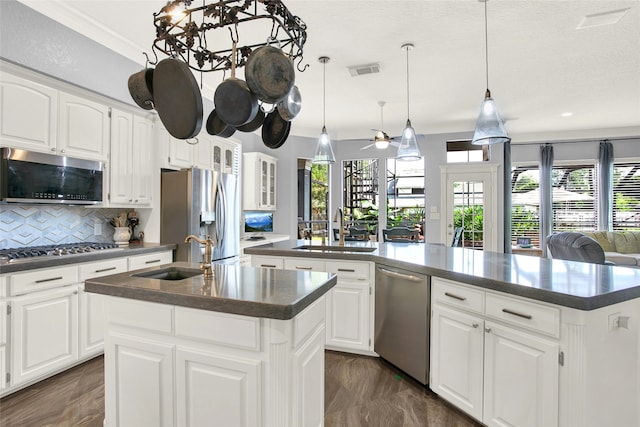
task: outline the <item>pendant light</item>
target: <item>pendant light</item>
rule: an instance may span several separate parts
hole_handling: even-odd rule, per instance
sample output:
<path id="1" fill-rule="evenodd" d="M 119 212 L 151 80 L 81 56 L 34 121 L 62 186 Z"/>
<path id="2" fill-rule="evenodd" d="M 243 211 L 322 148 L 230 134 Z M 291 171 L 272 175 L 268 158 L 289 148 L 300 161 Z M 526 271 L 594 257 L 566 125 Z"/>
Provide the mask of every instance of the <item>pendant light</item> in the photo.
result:
<path id="1" fill-rule="evenodd" d="M 503 122 L 498 112 L 494 101 L 491 96 L 489 88 L 488 34 L 487 27 L 487 0 L 478 0 L 484 3 L 485 35 L 485 54 L 486 76 L 486 83 L 487 87 L 484 100 L 481 106 L 480 113 L 476 123 L 474 135 L 472 140 L 472 144 L 477 145 L 489 145 L 499 143 L 510 142 L 511 138 L 506 133 Z"/>
<path id="2" fill-rule="evenodd" d="M 331 141 L 325 125 L 326 110 L 326 64 L 330 59 L 329 57 L 323 56 L 319 58 L 319 62 L 323 64 L 323 125 L 321 133 L 319 137 L 313 163 L 318 164 L 330 164 L 335 163 L 335 157 L 331 145 Z"/>
<path id="3" fill-rule="evenodd" d="M 411 43 L 406 43 L 401 46 L 401 48 L 406 50 L 407 58 L 407 120 L 406 125 L 403 131 L 397 154 L 397 160 L 404 160 L 409 161 L 418 160 L 422 157 L 417 143 L 415 131 L 411 124 L 409 117 L 409 51 L 413 49 L 414 45 Z"/>

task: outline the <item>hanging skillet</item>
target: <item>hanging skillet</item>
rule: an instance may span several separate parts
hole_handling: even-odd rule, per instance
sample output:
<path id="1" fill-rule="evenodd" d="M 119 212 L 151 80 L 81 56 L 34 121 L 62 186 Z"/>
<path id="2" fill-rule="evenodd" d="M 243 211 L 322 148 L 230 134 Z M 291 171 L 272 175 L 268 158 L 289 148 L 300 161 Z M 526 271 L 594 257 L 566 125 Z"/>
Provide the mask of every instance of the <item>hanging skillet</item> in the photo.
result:
<path id="1" fill-rule="evenodd" d="M 268 103 L 275 104 L 288 95 L 295 82 L 295 70 L 292 61 L 283 53 L 281 49 L 268 45 L 256 49 L 247 60 L 245 68 L 245 78 L 250 89 L 255 93 L 259 100 Z"/>
<path id="2" fill-rule="evenodd" d="M 235 132 L 236 129 L 232 126 L 226 123 L 220 119 L 215 109 L 213 109 L 209 115 L 206 124 L 206 130 L 208 134 L 226 138 L 232 136 Z"/>
<path id="3" fill-rule="evenodd" d="M 153 74 L 153 91 L 156 109 L 163 124 L 169 133 L 177 139 L 187 139 L 192 138 L 200 132 L 203 118 L 203 108 L 201 94 L 196 81 L 187 64 L 179 60 L 171 58 L 166 58 L 158 63 Z"/>
<path id="4" fill-rule="evenodd" d="M 247 83 L 242 80 L 235 77 L 236 55 L 236 44 L 234 41 L 232 49 L 231 77 L 222 82 L 216 89 L 214 96 L 214 103 L 218 116 L 226 123 L 235 127 L 240 126 L 251 121 L 256 116 L 258 109 L 258 101 L 255 94 L 251 91 Z"/>
<path id="5" fill-rule="evenodd" d="M 146 68 L 131 75 L 128 80 L 128 88 L 132 98 L 138 106 L 146 110 L 150 110 L 154 108 L 153 89 L 153 75 L 154 71 L 153 68 Z"/>
<path id="6" fill-rule="evenodd" d="M 268 148 L 275 149 L 281 147 L 288 137 L 291 126 L 291 122 L 284 120 L 276 110 L 267 115 L 262 127 L 262 139 L 264 143 Z"/>
<path id="7" fill-rule="evenodd" d="M 259 108 L 255 117 L 250 121 L 242 125 L 237 127 L 237 130 L 244 132 L 252 132 L 258 129 L 264 122 L 266 116 L 262 108 Z"/>

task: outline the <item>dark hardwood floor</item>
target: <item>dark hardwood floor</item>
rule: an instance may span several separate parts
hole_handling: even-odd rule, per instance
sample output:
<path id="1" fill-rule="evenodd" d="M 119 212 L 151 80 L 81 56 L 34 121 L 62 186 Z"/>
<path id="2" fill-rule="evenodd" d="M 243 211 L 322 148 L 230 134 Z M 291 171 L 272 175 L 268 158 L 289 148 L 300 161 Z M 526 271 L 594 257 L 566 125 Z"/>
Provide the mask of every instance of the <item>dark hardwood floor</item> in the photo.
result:
<path id="1" fill-rule="evenodd" d="M 432 392 L 381 359 L 327 351 L 325 358 L 325 427 L 383 426 L 388 427 L 402 426 L 473 427 L 481 425 L 440 399 Z M 104 409 L 103 358 L 99 357 L 6 397 L 0 401 L 0 426 L 6 427 L 57 426 L 69 426 L 102 427 Z"/>

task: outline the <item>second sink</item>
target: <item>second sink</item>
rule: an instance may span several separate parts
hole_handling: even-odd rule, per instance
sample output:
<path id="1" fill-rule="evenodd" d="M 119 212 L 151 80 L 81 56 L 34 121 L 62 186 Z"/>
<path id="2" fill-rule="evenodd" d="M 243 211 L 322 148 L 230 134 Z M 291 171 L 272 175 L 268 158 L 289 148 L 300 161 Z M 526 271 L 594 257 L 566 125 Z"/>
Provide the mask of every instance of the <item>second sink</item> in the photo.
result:
<path id="1" fill-rule="evenodd" d="M 134 277 L 140 277 L 157 279 L 164 280 L 172 280 L 172 281 L 184 279 L 204 274 L 202 270 L 192 269 L 185 269 L 174 267 L 170 267 L 162 269 L 150 271 L 134 274 L 131 275 Z"/>
<path id="2" fill-rule="evenodd" d="M 305 250 L 323 251 L 332 252 L 373 252 L 378 249 L 375 247 L 370 247 L 348 246 L 322 245 L 303 245 L 294 248 L 294 249 Z"/>

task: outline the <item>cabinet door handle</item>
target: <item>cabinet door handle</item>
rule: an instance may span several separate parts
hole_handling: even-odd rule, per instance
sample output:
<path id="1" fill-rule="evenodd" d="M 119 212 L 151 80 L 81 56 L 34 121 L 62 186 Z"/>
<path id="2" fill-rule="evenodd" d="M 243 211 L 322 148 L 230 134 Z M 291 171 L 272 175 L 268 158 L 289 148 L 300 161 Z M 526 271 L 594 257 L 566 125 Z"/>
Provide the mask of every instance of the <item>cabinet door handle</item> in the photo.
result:
<path id="1" fill-rule="evenodd" d="M 485 328 L 485 332 L 490 333 L 491 332 L 491 328 Z"/>
<path id="2" fill-rule="evenodd" d="M 95 273 L 99 273 L 107 271 L 114 270 L 116 269 L 115 265 L 114 267 L 110 267 L 102 269 L 99 269 L 94 271 Z"/>
<path id="3" fill-rule="evenodd" d="M 510 310 L 505 308 L 506 309 L 502 309 L 502 312 L 509 314 L 527 319 L 532 319 L 532 316 L 527 314 L 525 314 Z"/>
<path id="4" fill-rule="evenodd" d="M 473 323 L 472 326 L 474 328 L 478 328 L 479 326 L 479 324 L 477 323 Z"/>
<path id="5" fill-rule="evenodd" d="M 462 297 L 454 294 L 448 293 L 450 292 L 445 292 L 445 296 L 447 296 L 451 298 L 453 298 L 460 301 L 465 301 L 466 299 L 466 297 Z"/>
<path id="6" fill-rule="evenodd" d="M 59 277 L 50 278 L 46 279 L 36 280 L 35 283 L 41 283 L 53 281 L 58 280 L 60 280 L 64 278 L 61 276 Z"/>
<path id="7" fill-rule="evenodd" d="M 299 270 L 312 270 L 312 267 L 302 266 L 296 266 L 295 268 Z"/>
<path id="8" fill-rule="evenodd" d="M 162 261 L 159 259 L 155 259 L 157 260 L 149 260 L 144 263 L 147 264 L 156 263 Z"/>
<path id="9" fill-rule="evenodd" d="M 355 270 L 354 269 L 338 268 L 337 271 L 340 272 L 346 272 L 355 273 Z"/>
<path id="10" fill-rule="evenodd" d="M 267 268 L 276 268 L 276 265 L 266 264 L 261 264 L 260 267 Z"/>

